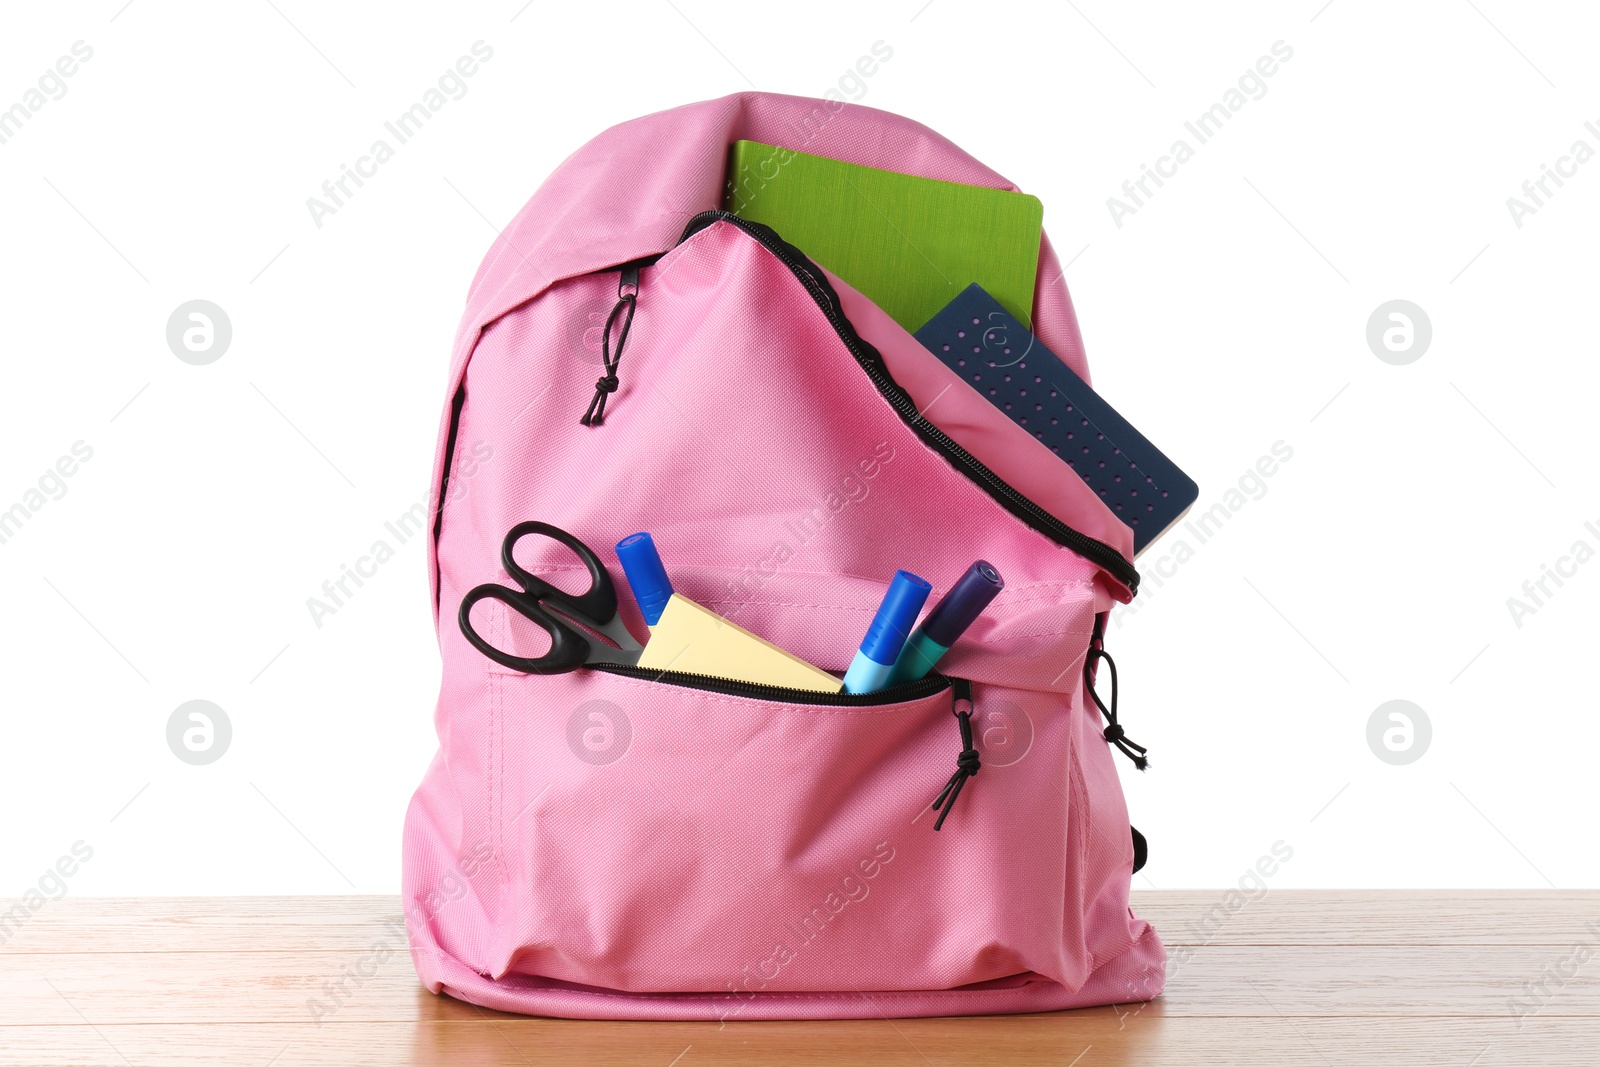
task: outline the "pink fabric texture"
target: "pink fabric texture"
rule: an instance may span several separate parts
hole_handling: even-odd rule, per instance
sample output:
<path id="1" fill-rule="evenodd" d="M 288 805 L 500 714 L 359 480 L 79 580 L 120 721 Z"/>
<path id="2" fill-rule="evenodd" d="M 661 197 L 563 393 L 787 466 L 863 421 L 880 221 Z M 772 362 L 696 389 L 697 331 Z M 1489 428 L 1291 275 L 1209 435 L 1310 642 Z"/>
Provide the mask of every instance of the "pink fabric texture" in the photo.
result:
<path id="1" fill-rule="evenodd" d="M 497 242 L 475 280 L 452 366 L 433 495 L 445 489 L 432 558 L 444 676 L 435 719 L 441 746 L 406 814 L 402 893 L 414 963 L 425 987 L 495 1009 L 553 1016 L 630 1019 L 837 1018 L 1023 1012 L 1148 999 L 1161 991 L 1165 955 L 1155 932 L 1127 907 L 1132 853 L 1123 794 L 1081 671 L 1095 616 L 1130 593 L 1093 564 L 1026 526 L 915 434 L 872 385 L 802 283 L 756 239 L 723 221 L 674 246 L 689 216 L 718 205 L 726 147 L 741 136 L 925 176 L 1012 187 L 923 126 L 871 109 L 752 92 L 649 116 L 608 130 L 566 161 Z M 937 834 L 929 808 L 962 748 L 949 687 L 913 700 L 838 707 L 732 695 L 587 669 L 550 677 L 516 674 L 491 663 L 461 637 L 454 616 L 464 592 L 483 581 L 505 582 L 498 551 L 507 529 L 529 518 L 555 524 L 590 544 L 611 566 L 631 630 L 648 635 L 609 547 L 638 529 L 652 532 L 679 592 L 819 666 L 842 673 L 897 567 L 925 575 L 940 594 L 980 555 L 1004 573 L 1007 588 L 940 664 L 943 674 L 972 680 L 981 765 Z M 850 321 L 931 420 L 1029 498 L 1075 528 L 1130 553 L 1131 535 L 1041 444 L 1000 415 L 861 295 L 832 279 Z M 618 264 L 666 252 L 640 271 L 637 310 L 602 426 L 579 425 L 602 371 L 599 336 L 618 293 Z M 1053 349 L 1085 370 L 1072 308 L 1045 246 L 1034 324 Z M 489 639 L 538 652 L 519 617 L 490 602 L 473 617 Z M 521 564 L 577 589 L 584 575 L 574 559 L 553 547 Z"/>

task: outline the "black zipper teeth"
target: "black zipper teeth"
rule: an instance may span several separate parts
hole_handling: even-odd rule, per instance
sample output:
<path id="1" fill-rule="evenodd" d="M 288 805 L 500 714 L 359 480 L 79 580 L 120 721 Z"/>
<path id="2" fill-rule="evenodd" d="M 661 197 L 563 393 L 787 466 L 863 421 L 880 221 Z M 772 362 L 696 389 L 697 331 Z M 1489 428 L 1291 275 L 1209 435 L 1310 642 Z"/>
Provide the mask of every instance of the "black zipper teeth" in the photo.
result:
<path id="1" fill-rule="evenodd" d="M 836 706 L 868 706 L 889 704 L 926 697 L 950 687 L 952 679 L 935 672 L 922 679 L 869 693 L 824 692 L 750 682 L 707 675 L 603 662 L 588 665 L 593 670 L 717 693 L 796 704 Z"/>
<path id="2" fill-rule="evenodd" d="M 433 542 L 436 550 L 441 535 L 444 505 L 452 471 L 461 414 L 466 399 L 465 378 L 464 373 L 451 399 L 451 413 L 442 468 L 439 494 L 434 503 L 434 520 L 432 528 Z M 435 596 L 435 615 L 439 612 L 442 589 L 442 577 L 439 564 L 435 556 L 434 584 Z"/>
<path id="3" fill-rule="evenodd" d="M 1036 529 L 1106 570 L 1132 592 L 1137 592 L 1139 577 L 1137 570 L 1115 548 L 1066 525 L 1010 485 L 921 414 L 910 396 L 881 367 L 881 354 L 857 334 L 836 303 L 836 295 L 823 287 L 813 272 L 818 268 L 802 255 L 797 258 L 770 228 L 750 223 L 728 211 L 710 210 L 691 217 L 678 244 L 716 220 L 729 222 L 763 245 L 788 267 L 805 286 L 851 354 L 903 420 L 964 472 L 989 487 L 990 494 Z"/>

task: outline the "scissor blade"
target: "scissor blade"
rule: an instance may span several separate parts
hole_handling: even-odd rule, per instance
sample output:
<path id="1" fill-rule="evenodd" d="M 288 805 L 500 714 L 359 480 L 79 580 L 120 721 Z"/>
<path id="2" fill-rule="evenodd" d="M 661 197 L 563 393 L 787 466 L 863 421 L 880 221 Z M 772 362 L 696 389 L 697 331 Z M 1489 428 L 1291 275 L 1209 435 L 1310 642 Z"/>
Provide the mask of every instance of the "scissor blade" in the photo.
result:
<path id="1" fill-rule="evenodd" d="M 578 613 L 566 610 L 552 601 L 543 601 L 545 609 L 576 625 L 588 633 L 603 637 L 615 647 L 600 646 L 592 644 L 591 661 L 622 662 L 636 662 L 643 647 L 633 637 L 625 625 L 620 615 L 616 615 L 608 622 L 602 625 Z M 604 657 L 601 653 L 613 651 L 632 655 L 632 660 Z"/>
<path id="2" fill-rule="evenodd" d="M 642 649 L 632 650 L 626 650 L 596 643 L 591 645 L 586 662 L 590 664 L 599 663 L 609 663 L 627 665 L 636 665 L 642 655 Z"/>

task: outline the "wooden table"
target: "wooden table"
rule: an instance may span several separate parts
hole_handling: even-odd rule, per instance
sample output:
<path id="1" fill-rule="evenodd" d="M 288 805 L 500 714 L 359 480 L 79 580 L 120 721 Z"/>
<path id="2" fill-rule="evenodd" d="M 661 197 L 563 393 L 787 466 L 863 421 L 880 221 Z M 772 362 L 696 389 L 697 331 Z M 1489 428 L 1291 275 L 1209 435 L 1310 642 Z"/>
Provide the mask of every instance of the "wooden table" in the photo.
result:
<path id="1" fill-rule="evenodd" d="M 536 1019 L 493 1012 L 421 991 L 403 947 L 394 897 L 69 899 L 49 902 L 0 949 L 0 1065 L 174 1065 L 557 1064 L 698 1067 L 711 1064 L 1034 1065 L 1399 1065 L 1600 1064 L 1600 892 L 1336 892 L 1273 890 L 1228 914 L 1221 891 L 1136 893 L 1135 908 L 1157 925 L 1170 949 L 1168 992 L 1151 1004 L 1018 1016 L 825 1022 L 627 1023 Z M 373 972 L 319 1019 L 310 1005 L 346 970 Z"/>

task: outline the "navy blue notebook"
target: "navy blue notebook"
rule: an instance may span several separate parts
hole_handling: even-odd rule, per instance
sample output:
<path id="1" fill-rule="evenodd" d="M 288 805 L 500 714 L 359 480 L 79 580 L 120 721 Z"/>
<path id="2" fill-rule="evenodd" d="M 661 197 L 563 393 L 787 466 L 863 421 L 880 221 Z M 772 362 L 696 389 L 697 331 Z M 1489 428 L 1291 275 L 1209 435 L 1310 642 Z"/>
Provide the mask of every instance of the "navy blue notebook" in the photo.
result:
<path id="1" fill-rule="evenodd" d="M 1133 531 L 1136 555 L 1174 524 L 1198 497 L 1198 486 L 984 290 L 973 283 L 915 333 L 917 340 L 1018 424 L 1058 454 Z"/>

